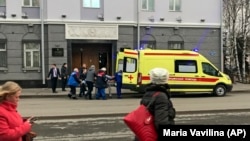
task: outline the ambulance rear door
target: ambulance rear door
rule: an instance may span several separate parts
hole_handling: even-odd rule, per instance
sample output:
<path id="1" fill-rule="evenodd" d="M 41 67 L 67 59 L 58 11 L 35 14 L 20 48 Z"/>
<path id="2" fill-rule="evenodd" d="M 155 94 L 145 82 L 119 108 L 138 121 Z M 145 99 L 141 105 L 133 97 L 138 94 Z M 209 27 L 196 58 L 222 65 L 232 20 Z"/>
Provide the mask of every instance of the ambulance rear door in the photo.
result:
<path id="1" fill-rule="evenodd" d="M 125 49 L 124 51 L 123 68 L 123 79 L 122 77 L 123 88 L 128 88 L 132 89 L 136 87 L 137 83 L 138 71 L 138 51 L 134 50 Z"/>
<path id="2" fill-rule="evenodd" d="M 120 71 L 118 70 L 123 70 L 123 62 L 124 56 L 124 52 L 119 52 L 118 54 L 117 52 L 116 66 L 116 72 Z"/>

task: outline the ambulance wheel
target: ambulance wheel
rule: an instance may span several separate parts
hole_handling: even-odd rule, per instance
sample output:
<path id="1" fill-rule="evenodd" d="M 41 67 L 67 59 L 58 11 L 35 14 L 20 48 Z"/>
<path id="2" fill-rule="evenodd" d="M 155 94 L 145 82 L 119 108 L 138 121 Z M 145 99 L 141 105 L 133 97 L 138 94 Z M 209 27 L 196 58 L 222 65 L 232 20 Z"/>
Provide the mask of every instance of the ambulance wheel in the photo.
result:
<path id="1" fill-rule="evenodd" d="M 213 94 L 216 96 L 225 96 L 226 94 L 226 87 L 223 85 L 216 85 L 216 87 L 214 89 Z"/>

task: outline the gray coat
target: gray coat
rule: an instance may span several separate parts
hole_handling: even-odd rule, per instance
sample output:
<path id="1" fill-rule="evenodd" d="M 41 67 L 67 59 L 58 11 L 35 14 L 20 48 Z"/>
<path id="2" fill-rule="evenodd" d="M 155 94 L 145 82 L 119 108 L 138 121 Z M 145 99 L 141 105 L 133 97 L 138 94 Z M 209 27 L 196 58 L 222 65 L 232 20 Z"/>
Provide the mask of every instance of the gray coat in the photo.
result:
<path id="1" fill-rule="evenodd" d="M 88 70 L 86 75 L 86 79 L 85 80 L 87 81 L 94 82 L 94 78 L 96 77 L 95 68 L 96 67 L 91 66 Z"/>

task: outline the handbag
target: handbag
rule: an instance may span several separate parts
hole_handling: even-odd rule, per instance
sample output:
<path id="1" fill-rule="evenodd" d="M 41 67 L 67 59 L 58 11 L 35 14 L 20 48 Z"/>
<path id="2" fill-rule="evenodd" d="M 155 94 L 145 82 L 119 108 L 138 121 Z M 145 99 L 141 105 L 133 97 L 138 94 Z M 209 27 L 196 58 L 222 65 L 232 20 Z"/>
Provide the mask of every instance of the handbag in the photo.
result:
<path id="1" fill-rule="evenodd" d="M 150 113 L 148 109 L 150 105 L 154 102 L 155 98 L 155 96 L 159 94 L 159 92 L 155 92 L 157 93 L 153 94 L 152 98 L 149 104 L 146 106 L 142 104 L 134 110 L 126 115 L 123 119 L 125 123 L 134 133 L 139 140 L 140 141 L 156 141 L 158 137 L 157 131 L 156 131 L 154 123 L 154 118 L 152 114 Z"/>
<path id="2" fill-rule="evenodd" d="M 33 137 L 34 139 L 37 135 L 35 132 L 31 131 L 29 132 L 23 136 L 22 137 L 22 141 L 33 141 Z"/>

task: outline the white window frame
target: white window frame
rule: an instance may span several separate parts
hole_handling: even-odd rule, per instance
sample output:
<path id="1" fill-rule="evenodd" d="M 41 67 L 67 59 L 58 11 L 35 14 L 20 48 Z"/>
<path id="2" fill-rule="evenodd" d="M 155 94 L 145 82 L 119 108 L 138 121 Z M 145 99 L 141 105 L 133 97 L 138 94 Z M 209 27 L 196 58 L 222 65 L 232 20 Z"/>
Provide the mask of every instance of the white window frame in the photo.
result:
<path id="1" fill-rule="evenodd" d="M 33 2 L 34 3 L 33 1 L 35 0 L 27 0 L 29 1 L 29 5 L 25 5 L 25 0 L 23 0 L 23 7 L 40 7 L 40 1 L 42 0 L 39 0 L 39 5 L 38 6 L 34 6 Z"/>
<path id="2" fill-rule="evenodd" d="M 88 8 L 100 8 L 101 5 L 100 0 L 83 0 L 83 7 Z M 97 3 L 96 5 L 94 4 Z"/>
<path id="3" fill-rule="evenodd" d="M 169 11 L 181 11 L 181 5 L 182 1 L 180 0 L 169 0 Z M 179 9 L 176 8 L 179 7 Z M 172 2 L 172 6 L 171 4 Z"/>
<path id="4" fill-rule="evenodd" d="M 155 0 L 143 0 L 141 2 L 141 9 L 147 11 L 154 11 L 155 9 Z M 144 9 L 143 3 L 144 5 L 143 1 L 146 1 L 146 5 L 144 6 L 146 6 Z M 150 1 L 152 1 L 152 2 L 154 5 L 150 7 Z M 153 9 L 150 9 L 151 8 Z"/>
<path id="5" fill-rule="evenodd" d="M 0 6 L 6 6 L 6 0 L 0 0 Z"/>
<path id="6" fill-rule="evenodd" d="M 24 54 L 23 57 L 24 61 L 23 65 L 24 63 L 24 68 L 32 68 L 36 69 L 40 68 L 41 64 L 40 58 L 41 52 L 40 48 L 41 48 L 40 43 L 36 42 L 27 42 L 23 43 L 23 48 L 24 52 L 23 50 Z M 33 55 L 35 51 L 39 51 L 39 66 L 38 67 L 34 67 L 33 65 L 34 61 Z M 26 45 L 30 43 L 35 43 L 40 47 L 38 49 L 26 49 Z M 26 53 L 29 52 L 31 53 L 31 66 L 27 66 L 26 61 L 27 57 L 26 59 Z"/>
<path id="7" fill-rule="evenodd" d="M 0 66 L 1 67 L 7 67 L 7 50 L 6 47 L 7 49 L 6 45 L 7 47 L 6 42 L 0 42 L 0 43 L 4 44 L 4 49 L 1 49 L 0 47 L 0 52 L 5 52 L 6 54 L 6 60 L 5 58 L 6 62 L 5 61 L 6 65 L 6 66 Z"/>
<path id="8" fill-rule="evenodd" d="M 168 49 L 173 50 L 182 50 L 183 48 L 183 41 L 169 41 L 168 44 Z"/>

